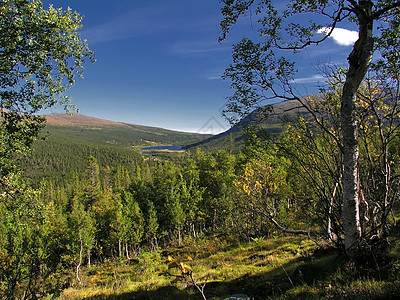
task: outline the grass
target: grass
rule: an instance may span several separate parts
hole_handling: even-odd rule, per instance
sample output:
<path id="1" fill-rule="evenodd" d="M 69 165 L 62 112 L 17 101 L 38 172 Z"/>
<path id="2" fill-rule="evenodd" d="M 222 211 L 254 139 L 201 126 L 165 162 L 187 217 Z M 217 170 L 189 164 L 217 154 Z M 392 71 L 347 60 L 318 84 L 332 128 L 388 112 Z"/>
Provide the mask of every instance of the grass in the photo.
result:
<path id="1" fill-rule="evenodd" d="M 400 293 L 400 267 L 398 242 L 395 242 L 389 255 L 389 262 L 376 268 L 350 263 L 329 247 L 317 247 L 313 241 L 298 237 L 276 237 L 278 238 L 256 240 L 246 243 L 229 242 L 216 238 L 211 238 L 194 241 L 186 241 L 185 247 L 173 247 L 157 252 L 143 252 L 137 259 L 129 261 L 107 261 L 103 264 L 93 266 L 89 269 L 83 269 L 82 275 L 83 285 L 79 286 L 75 283 L 61 294 L 59 299 L 201 299 L 200 294 L 191 286 L 179 281 L 174 281 L 174 277 L 161 275 L 168 267 L 167 257 L 171 256 L 179 260 L 189 256 L 194 259 L 189 263 L 193 270 L 193 276 L 199 284 L 206 283 L 204 292 L 208 299 L 223 299 L 233 294 L 246 294 L 255 299 L 319 299 L 323 298 L 346 299 L 378 299 L 382 298 L 393 299 Z"/>

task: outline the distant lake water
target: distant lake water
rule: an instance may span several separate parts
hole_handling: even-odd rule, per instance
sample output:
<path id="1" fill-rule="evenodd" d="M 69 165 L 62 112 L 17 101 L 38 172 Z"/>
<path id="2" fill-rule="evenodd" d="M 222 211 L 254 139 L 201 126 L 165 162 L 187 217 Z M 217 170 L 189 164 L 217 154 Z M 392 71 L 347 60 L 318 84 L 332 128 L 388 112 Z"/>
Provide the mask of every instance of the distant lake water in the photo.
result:
<path id="1" fill-rule="evenodd" d="M 142 152 L 143 155 L 144 153 L 145 155 L 146 151 L 157 150 L 176 151 L 182 151 L 186 150 L 181 147 L 183 146 L 177 145 L 168 145 L 166 146 L 154 146 L 141 148 Z"/>

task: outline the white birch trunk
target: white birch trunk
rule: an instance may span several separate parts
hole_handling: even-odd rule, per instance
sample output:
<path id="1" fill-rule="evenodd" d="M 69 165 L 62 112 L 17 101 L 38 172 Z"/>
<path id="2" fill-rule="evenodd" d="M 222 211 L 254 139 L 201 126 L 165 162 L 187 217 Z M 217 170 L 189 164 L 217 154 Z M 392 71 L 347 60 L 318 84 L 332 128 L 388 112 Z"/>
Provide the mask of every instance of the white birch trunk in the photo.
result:
<path id="1" fill-rule="evenodd" d="M 358 247 L 362 233 L 361 230 L 359 206 L 359 196 L 358 165 L 359 149 L 357 135 L 357 124 L 355 107 L 357 92 L 363 80 L 372 60 L 373 52 L 373 39 L 372 35 L 373 23 L 371 16 L 371 2 L 366 1 L 362 5 L 360 0 L 360 6 L 363 10 L 359 12 L 357 16 L 359 21 L 359 38 L 348 58 L 349 65 L 349 69 L 346 75 L 346 80 L 343 88 L 343 92 L 341 102 L 341 113 L 343 144 L 343 195 L 342 218 L 344 234 L 344 244 L 346 253 L 352 255 L 353 251 Z"/>
<path id="2" fill-rule="evenodd" d="M 333 226 L 332 225 L 332 215 L 333 211 L 334 201 L 339 183 L 340 182 L 336 182 L 336 183 L 333 190 L 330 201 L 328 213 L 328 221 L 327 232 L 329 237 L 332 241 L 336 242 L 338 238 L 335 232 L 332 231 Z"/>
<path id="3" fill-rule="evenodd" d="M 125 244 L 126 256 L 127 260 L 130 260 L 131 259 L 129 255 L 129 247 L 128 243 Z"/>
<path id="4" fill-rule="evenodd" d="M 91 251 L 89 248 L 87 251 L 87 267 L 90 268 L 91 266 Z"/>
<path id="5" fill-rule="evenodd" d="M 79 257 L 79 261 L 76 267 L 76 278 L 79 284 L 81 285 L 82 283 L 80 277 L 79 278 L 80 267 L 82 263 L 82 259 L 83 245 L 81 234 L 79 231 L 80 248 Z"/>

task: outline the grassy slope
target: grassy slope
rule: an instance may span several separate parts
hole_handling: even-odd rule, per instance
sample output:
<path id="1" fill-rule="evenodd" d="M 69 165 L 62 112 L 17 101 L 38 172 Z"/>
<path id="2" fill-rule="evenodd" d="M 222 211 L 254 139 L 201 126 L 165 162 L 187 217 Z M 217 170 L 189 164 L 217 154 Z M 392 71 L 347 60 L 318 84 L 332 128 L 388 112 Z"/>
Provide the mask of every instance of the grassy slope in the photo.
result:
<path id="1" fill-rule="evenodd" d="M 175 131 L 154 127 L 145 126 L 109 121 L 78 114 L 72 116 L 68 116 L 64 114 L 47 115 L 47 126 L 43 132 L 49 131 L 50 135 L 58 139 L 66 139 L 78 142 L 101 144 L 106 144 L 125 147 L 137 146 L 168 145 L 183 145 L 198 142 L 211 136 L 199 134 Z"/>
<path id="2" fill-rule="evenodd" d="M 82 172 L 85 168 L 88 156 L 92 155 L 97 158 L 101 167 L 123 165 L 127 167 L 134 165 L 141 160 L 140 148 L 145 146 L 162 145 L 183 145 L 197 142 L 210 136 L 192 133 L 178 132 L 159 128 L 113 122 L 85 116 L 75 115 L 71 117 L 61 114 L 55 114 L 48 118 L 48 125 L 42 131 L 41 136 L 47 139 L 35 141 L 33 153 L 26 159 L 22 161 L 28 177 L 33 179 L 36 184 L 43 178 L 50 179 L 60 182 L 71 177 L 72 171 Z"/>
<path id="3" fill-rule="evenodd" d="M 90 270 L 85 269 L 81 277 L 85 283 L 79 288 L 76 284 L 62 293 L 60 299 L 201 299 L 200 295 L 191 285 L 187 286 L 180 281 L 174 283 L 172 277 L 160 275 L 168 266 L 167 255 L 177 258 L 190 256 L 194 260 L 188 263 L 193 267 L 193 276 L 201 284 L 206 283 L 204 293 L 208 299 L 222 299 L 234 294 L 246 294 L 254 299 L 319 299 L 324 298 L 377 299 L 393 299 L 400 294 L 400 279 L 398 258 L 400 247 L 397 239 L 392 245 L 392 249 L 388 259 L 396 262 L 391 264 L 381 263 L 377 269 L 375 262 L 359 265 L 346 262 L 344 258 L 331 249 L 324 249 L 308 239 L 299 237 L 280 237 L 266 240 L 257 240 L 247 243 L 238 244 L 214 239 L 191 241 L 184 247 L 167 249 L 163 251 L 151 253 L 144 252 L 135 260 L 128 262 L 107 262 L 105 266 L 93 266 Z"/>

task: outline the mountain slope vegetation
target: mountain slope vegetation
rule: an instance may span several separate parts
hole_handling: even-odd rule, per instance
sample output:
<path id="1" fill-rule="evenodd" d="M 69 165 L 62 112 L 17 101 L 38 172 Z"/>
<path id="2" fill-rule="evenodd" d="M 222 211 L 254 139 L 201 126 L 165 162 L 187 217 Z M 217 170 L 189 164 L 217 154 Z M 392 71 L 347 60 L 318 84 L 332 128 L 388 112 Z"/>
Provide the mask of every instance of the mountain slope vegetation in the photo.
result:
<path id="1" fill-rule="evenodd" d="M 71 116 L 64 114 L 53 114 L 46 115 L 47 125 L 44 131 L 50 133 L 54 140 L 58 140 L 67 139 L 85 143 L 104 144 L 115 145 L 121 147 L 142 147 L 156 145 L 184 145 L 200 141 L 211 136 L 209 135 L 174 131 L 155 127 L 145 126 L 105 120 L 79 114 L 75 114 Z"/>
<path id="2" fill-rule="evenodd" d="M 305 108 L 301 106 L 299 102 L 295 100 L 287 100 L 270 104 L 255 110 L 248 115 L 241 119 L 229 129 L 226 131 L 203 140 L 186 146 L 187 149 L 192 149 L 199 147 L 205 150 L 214 152 L 220 149 L 233 150 L 237 153 L 239 149 L 243 146 L 246 139 L 246 129 L 256 127 L 258 131 L 262 129 L 265 134 L 276 137 L 283 132 L 287 123 L 296 119 L 301 116 L 309 116 L 309 114 Z"/>
<path id="3" fill-rule="evenodd" d="M 184 145 L 197 142 L 211 136 L 201 134 L 180 132 L 159 128 L 110 121 L 77 114 L 71 116 L 66 114 L 52 114 L 46 116 L 47 126 L 42 130 L 41 137 L 33 144 L 34 151 L 20 163 L 26 171 L 25 176 L 31 179 L 36 185 L 43 179 L 61 182 L 72 176 L 73 172 L 83 173 L 87 159 L 90 155 L 96 157 L 102 167 L 114 167 L 121 165 L 135 166 L 143 161 L 140 148 L 158 145 Z"/>
<path id="4" fill-rule="evenodd" d="M 49 273 L 41 275 L 48 284 L 46 292 L 62 299 L 125 299 L 133 297 L 148 299 L 201 299 L 191 282 L 183 280 L 183 275 L 169 269 L 175 260 L 186 271 L 190 269 L 197 283 L 204 287 L 204 294 L 211 299 L 223 299 L 232 294 L 243 293 L 257 299 L 273 298 L 280 299 L 339 297 L 343 295 L 390 297 L 398 293 L 398 275 L 396 257 L 399 249 L 397 235 L 393 236 L 386 248 L 372 249 L 368 253 L 368 259 L 355 266 L 326 235 L 313 235 L 317 232 L 325 232 L 327 220 L 323 199 L 299 170 L 294 157 L 288 156 L 259 135 L 251 136 L 238 154 L 231 154 L 227 144 L 215 152 L 205 152 L 200 149 L 191 150 L 178 164 L 168 159 L 151 159 L 140 152 L 139 146 L 133 148 L 124 135 L 115 136 L 113 144 L 109 142 L 124 125 L 114 124 L 101 125 L 98 120 L 89 124 L 61 125 L 49 124 L 48 131 L 53 130 L 47 140 L 38 142 L 30 159 L 31 177 L 40 187 L 40 202 L 44 206 L 43 239 L 39 242 L 48 254 Z M 284 130 L 278 140 L 294 147 L 294 151 L 305 149 L 302 143 L 308 141 L 301 131 Z M 275 225 L 277 221 L 281 227 L 302 229 L 305 235 L 293 238 L 282 235 Z M 319 178 L 318 171 L 310 169 L 315 178 Z M 271 215 L 264 213 L 269 207 L 273 210 Z M 318 162 L 313 165 L 317 168 L 324 165 Z M 301 123 L 294 130 L 302 130 Z"/>

